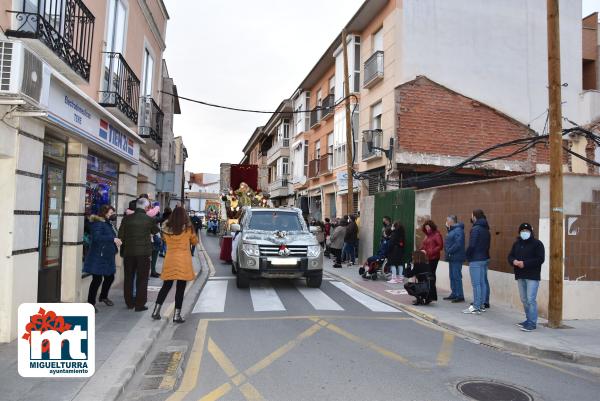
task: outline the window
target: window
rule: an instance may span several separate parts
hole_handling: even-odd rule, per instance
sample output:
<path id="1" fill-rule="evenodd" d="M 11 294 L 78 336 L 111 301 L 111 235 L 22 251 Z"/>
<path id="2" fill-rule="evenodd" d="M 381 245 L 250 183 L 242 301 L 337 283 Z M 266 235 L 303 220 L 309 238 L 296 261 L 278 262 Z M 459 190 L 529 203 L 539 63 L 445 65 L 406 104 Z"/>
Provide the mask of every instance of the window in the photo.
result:
<path id="1" fill-rule="evenodd" d="M 295 134 L 298 134 L 304 131 L 303 121 L 304 121 L 303 105 L 301 104 L 296 107 L 295 114 L 295 121 L 296 129 Z"/>
<path id="2" fill-rule="evenodd" d="M 328 169 L 330 172 L 333 168 L 333 158 L 334 140 L 333 133 L 329 133 L 327 137 L 327 141 L 328 165 Z"/>
<path id="3" fill-rule="evenodd" d="M 143 81 L 142 94 L 146 96 L 151 96 L 152 94 L 153 77 L 154 69 L 154 60 L 148 49 L 145 49 L 144 54 L 144 60 Z"/>
<path id="4" fill-rule="evenodd" d="M 373 48 L 373 52 L 371 53 L 374 53 L 378 51 L 383 51 L 383 28 L 381 28 L 373 34 L 372 38 L 373 42 L 372 44 Z"/>
<path id="5" fill-rule="evenodd" d="M 319 107 L 322 105 L 322 92 L 320 88 L 317 92 L 317 101 L 316 106 Z"/>
<path id="6" fill-rule="evenodd" d="M 380 100 L 379 102 L 371 106 L 371 116 L 370 129 L 381 129 L 382 125 L 381 126 L 382 110 L 382 103 Z"/>
<path id="7" fill-rule="evenodd" d="M 329 79 L 329 94 L 330 94 L 334 95 L 334 100 L 335 98 L 335 75 Z"/>
<path id="8" fill-rule="evenodd" d="M 315 143 L 315 160 L 319 160 L 321 155 L 320 142 L 320 140 L 317 140 Z"/>
<path id="9" fill-rule="evenodd" d="M 289 171 L 289 161 L 287 157 L 283 157 L 278 160 L 278 177 L 284 177 L 288 175 Z"/>
<path id="10" fill-rule="evenodd" d="M 304 108 L 306 112 L 304 113 L 305 121 L 304 126 L 306 130 L 308 130 L 310 126 L 310 92 L 306 92 L 305 104 Z"/>
<path id="11" fill-rule="evenodd" d="M 127 15 L 127 9 L 124 4 L 123 0 L 112 0 L 109 4 L 108 21 L 107 44 L 107 51 L 112 52 L 123 53 L 126 34 L 125 35 Z"/>
<path id="12" fill-rule="evenodd" d="M 354 87 L 353 92 L 360 92 L 360 70 L 361 66 L 360 59 L 360 37 L 355 35 L 354 40 L 354 70 L 353 74 L 354 80 L 353 79 Z"/>
<path id="13" fill-rule="evenodd" d="M 282 230 L 287 232 L 292 231 L 302 231 L 303 227 L 298 215 L 297 213 L 274 211 L 253 211 L 248 227 L 249 230 L 256 230 L 269 231 Z"/>

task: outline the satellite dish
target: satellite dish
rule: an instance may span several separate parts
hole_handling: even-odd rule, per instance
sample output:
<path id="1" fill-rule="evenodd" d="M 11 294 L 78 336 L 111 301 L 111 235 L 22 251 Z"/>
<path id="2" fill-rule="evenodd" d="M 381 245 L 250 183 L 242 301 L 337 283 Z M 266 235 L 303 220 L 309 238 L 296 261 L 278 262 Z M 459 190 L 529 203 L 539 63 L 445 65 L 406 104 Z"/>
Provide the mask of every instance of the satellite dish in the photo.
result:
<path id="1" fill-rule="evenodd" d="M 302 186 L 306 184 L 307 180 L 306 176 L 302 176 L 299 181 L 300 185 L 302 185 Z"/>

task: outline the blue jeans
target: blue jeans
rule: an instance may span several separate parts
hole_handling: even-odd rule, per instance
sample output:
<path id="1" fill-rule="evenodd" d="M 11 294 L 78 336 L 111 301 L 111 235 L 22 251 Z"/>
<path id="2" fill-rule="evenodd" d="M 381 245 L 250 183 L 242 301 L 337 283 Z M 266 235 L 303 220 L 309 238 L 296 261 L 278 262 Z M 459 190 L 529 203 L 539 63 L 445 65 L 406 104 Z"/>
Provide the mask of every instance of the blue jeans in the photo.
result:
<path id="1" fill-rule="evenodd" d="M 521 301 L 523 305 L 526 316 L 527 321 L 533 324 L 534 326 L 537 325 L 538 312 L 537 307 L 537 303 L 536 299 L 539 286 L 539 280 L 521 279 L 517 280 Z"/>
<path id="2" fill-rule="evenodd" d="M 346 242 L 345 241 L 344 246 L 342 253 L 342 260 L 348 260 L 352 262 L 353 263 L 355 263 L 355 244 Z"/>
<path id="3" fill-rule="evenodd" d="M 485 292 L 485 296 L 483 297 L 483 301 L 484 303 L 489 305 L 490 301 L 490 288 L 488 280 L 488 276 L 489 260 L 488 260 L 485 265 L 484 278 Z"/>
<path id="4" fill-rule="evenodd" d="M 471 276 L 471 281 L 473 289 L 473 306 L 477 309 L 481 309 L 486 298 L 486 292 L 485 277 L 489 260 L 483 261 L 473 261 L 469 263 L 470 274 Z"/>
<path id="5" fill-rule="evenodd" d="M 463 288 L 462 281 L 462 262 L 449 262 L 449 269 L 451 292 L 450 297 L 455 298 L 464 298 Z"/>

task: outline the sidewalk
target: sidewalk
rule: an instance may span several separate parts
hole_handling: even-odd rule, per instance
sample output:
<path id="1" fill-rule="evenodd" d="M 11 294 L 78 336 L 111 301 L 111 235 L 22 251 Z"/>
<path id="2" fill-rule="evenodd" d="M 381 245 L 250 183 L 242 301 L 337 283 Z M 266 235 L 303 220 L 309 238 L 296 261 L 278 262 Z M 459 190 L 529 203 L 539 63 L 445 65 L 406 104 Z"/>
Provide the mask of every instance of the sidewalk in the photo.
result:
<path id="1" fill-rule="evenodd" d="M 100 311 L 96 314 L 96 372 L 90 379 L 66 379 L 62 378 L 50 379 L 22 378 L 17 372 L 17 340 L 7 344 L 0 344 L 0 399 L 8 401 L 16 401 L 36 399 L 54 401 L 79 400 L 77 401 L 115 400 L 119 395 L 149 351 L 154 341 L 170 321 L 174 307 L 174 287 L 170 292 L 163 306 L 162 314 L 163 318 L 160 322 L 154 321 L 150 317 L 152 307 L 162 283 L 161 278 L 150 278 L 148 286 L 148 311 L 135 312 L 126 308 L 123 296 L 123 284 L 119 283 L 111 289 L 109 297 L 114 301 L 114 306 L 110 307 L 100 303 L 95 304 Z M 204 254 L 198 250 L 193 260 L 194 269 L 197 274 L 196 281 L 188 283 L 186 290 L 186 297 L 193 297 L 192 288 L 205 281 L 208 269 Z M 162 271 L 163 258 L 158 258 L 157 271 Z"/>
<path id="2" fill-rule="evenodd" d="M 540 318 L 537 329 L 530 333 L 522 332 L 514 324 L 524 320 L 524 312 L 492 304 L 490 309 L 480 315 L 469 315 L 461 313 L 464 308 L 468 307 L 469 302 L 455 304 L 441 299 L 450 292 L 438 287 L 438 301 L 426 306 L 412 306 L 414 298 L 406 294 L 402 284 L 389 284 L 381 279 L 376 281 L 363 279 L 358 273 L 359 266 L 346 267 L 335 269 L 331 260 L 324 258 L 325 271 L 353 286 L 359 287 L 374 296 L 403 309 L 416 316 L 469 338 L 475 339 L 484 344 L 535 357 L 552 359 L 592 366 L 600 367 L 600 320 L 582 320 L 562 321 L 569 328 L 559 329 L 545 328 L 546 320 Z"/>

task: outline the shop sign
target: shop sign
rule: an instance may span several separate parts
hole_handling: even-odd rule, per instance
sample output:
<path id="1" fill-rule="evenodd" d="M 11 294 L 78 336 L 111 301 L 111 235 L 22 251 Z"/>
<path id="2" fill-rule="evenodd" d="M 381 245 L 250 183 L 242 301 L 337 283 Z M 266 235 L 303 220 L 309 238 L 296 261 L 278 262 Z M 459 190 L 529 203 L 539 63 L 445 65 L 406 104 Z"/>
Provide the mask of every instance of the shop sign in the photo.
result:
<path id="1" fill-rule="evenodd" d="M 75 133 L 92 142 L 132 162 L 137 162 L 139 159 L 139 144 L 130 137 L 97 113 L 82 99 L 75 94 L 69 91 L 53 80 L 50 85 L 50 89 L 48 105 L 48 119 L 68 130 Z"/>
<path id="2" fill-rule="evenodd" d="M 345 172 L 338 172 L 336 176 L 336 180 L 337 188 L 338 191 L 347 191 L 348 187 L 348 173 L 344 171 Z M 359 187 L 359 182 L 356 178 L 353 181 L 353 189 L 358 189 Z"/>

